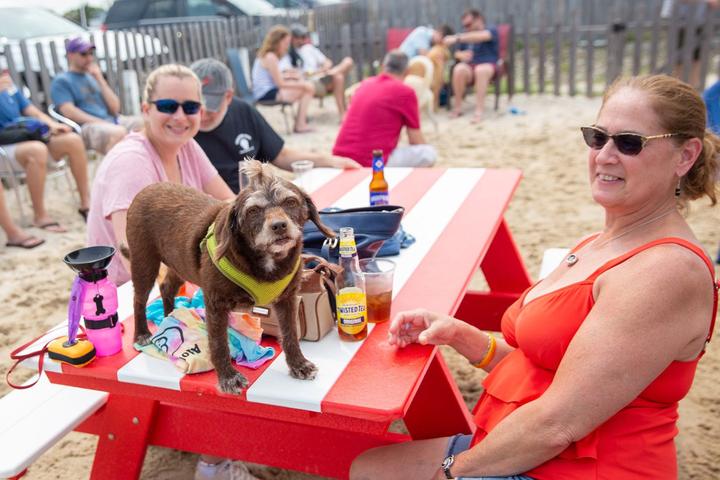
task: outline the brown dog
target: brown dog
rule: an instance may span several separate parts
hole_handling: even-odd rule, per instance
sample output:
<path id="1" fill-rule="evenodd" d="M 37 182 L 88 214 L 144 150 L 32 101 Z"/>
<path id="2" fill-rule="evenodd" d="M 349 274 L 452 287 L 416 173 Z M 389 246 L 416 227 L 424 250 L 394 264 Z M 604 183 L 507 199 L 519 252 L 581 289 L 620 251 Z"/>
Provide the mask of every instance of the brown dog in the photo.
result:
<path id="1" fill-rule="evenodd" d="M 215 259 L 225 257 L 239 270 L 262 282 L 293 278 L 272 304 L 280 319 L 282 345 L 292 377 L 312 380 L 317 372 L 316 366 L 303 357 L 294 327 L 297 313 L 296 294 L 299 284 L 301 268 L 294 272 L 302 249 L 302 228 L 307 219 L 313 221 L 325 235 L 332 237 L 334 233 L 321 222 L 316 208 L 309 196 L 290 182 L 274 175 L 269 167 L 255 160 L 246 162 L 244 172 L 250 182 L 232 203 L 224 203 L 186 186 L 164 183 L 148 186 L 137 195 L 129 208 L 127 216 L 127 235 L 130 261 L 134 293 L 135 341 L 142 345 L 147 344 L 151 335 L 145 313 L 145 306 L 162 262 L 168 267 L 168 273 L 160 286 L 166 316 L 174 309 L 174 297 L 185 279 L 203 288 L 206 307 L 206 318 L 211 359 L 217 373 L 220 391 L 236 394 L 249 383 L 231 364 L 227 337 L 228 315 L 235 308 L 253 306 L 253 297 L 223 274 L 210 258 L 207 245 L 203 241 L 213 222 L 217 248 Z"/>

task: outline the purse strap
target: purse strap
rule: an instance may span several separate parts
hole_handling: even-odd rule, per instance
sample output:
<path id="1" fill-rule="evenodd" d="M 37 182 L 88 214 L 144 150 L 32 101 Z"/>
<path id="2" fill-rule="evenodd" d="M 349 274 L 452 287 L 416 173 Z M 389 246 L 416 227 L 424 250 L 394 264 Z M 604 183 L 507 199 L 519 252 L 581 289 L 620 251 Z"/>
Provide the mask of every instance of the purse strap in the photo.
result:
<path id="1" fill-rule="evenodd" d="M 61 337 L 56 337 L 51 339 L 38 349 L 25 353 L 20 353 L 28 347 L 50 332 L 46 333 L 29 341 L 13 350 L 10 354 L 10 358 L 15 361 L 6 373 L 6 382 L 12 388 L 21 390 L 29 388 L 33 386 L 38 382 L 43 371 L 45 356 L 48 350 L 48 345 L 53 341 Z M 38 374 L 32 383 L 22 385 L 18 385 L 12 382 L 11 378 L 11 374 L 20 363 L 35 356 L 38 356 Z M 78 339 L 86 339 L 87 335 L 84 327 L 79 324 L 80 333 L 75 337 Z M 68 328 L 64 326 L 61 328 L 65 329 Z"/>

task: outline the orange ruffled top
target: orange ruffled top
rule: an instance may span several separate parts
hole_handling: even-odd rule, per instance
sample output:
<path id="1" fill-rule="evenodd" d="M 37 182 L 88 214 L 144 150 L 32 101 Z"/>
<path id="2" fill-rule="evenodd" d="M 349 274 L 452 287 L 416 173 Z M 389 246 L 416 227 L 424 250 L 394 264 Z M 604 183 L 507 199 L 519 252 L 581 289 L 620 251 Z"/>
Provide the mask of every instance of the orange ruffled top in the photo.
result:
<path id="1" fill-rule="evenodd" d="M 678 244 L 693 251 L 705 261 L 714 279 L 713 265 L 701 249 L 691 243 L 679 238 L 665 238 L 648 243 L 606 263 L 586 279 L 538 297 L 523 305 L 528 289 L 504 314 L 501 325 L 505 341 L 516 349 L 498 363 L 484 381 L 484 391 L 473 412 L 477 429 L 472 444 L 477 444 L 500 422 L 517 408 L 541 396 L 549 386 L 571 340 L 593 306 L 592 284 L 598 276 L 641 251 L 659 244 Z M 677 433 L 678 403 L 689 391 L 701 353 L 695 360 L 683 362 L 674 361 L 633 401 L 583 439 L 571 445 L 556 457 L 527 472 L 528 476 L 540 480 L 550 479 L 579 480 L 599 479 L 616 480 L 645 478 L 660 479 L 677 479 L 677 468 L 674 438 Z M 718 296 L 715 288 L 713 312 L 708 342 L 713 329 Z M 580 248 L 590 238 L 576 247 Z"/>

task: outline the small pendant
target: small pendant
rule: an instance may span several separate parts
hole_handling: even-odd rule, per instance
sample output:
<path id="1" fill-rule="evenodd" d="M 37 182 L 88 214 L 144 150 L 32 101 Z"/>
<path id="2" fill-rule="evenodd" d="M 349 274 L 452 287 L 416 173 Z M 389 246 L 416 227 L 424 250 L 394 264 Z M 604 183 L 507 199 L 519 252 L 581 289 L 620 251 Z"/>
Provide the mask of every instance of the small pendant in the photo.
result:
<path id="1" fill-rule="evenodd" d="M 566 257 L 565 261 L 569 268 L 570 267 L 571 267 L 577 263 L 578 259 L 578 258 L 575 254 L 571 254 Z"/>

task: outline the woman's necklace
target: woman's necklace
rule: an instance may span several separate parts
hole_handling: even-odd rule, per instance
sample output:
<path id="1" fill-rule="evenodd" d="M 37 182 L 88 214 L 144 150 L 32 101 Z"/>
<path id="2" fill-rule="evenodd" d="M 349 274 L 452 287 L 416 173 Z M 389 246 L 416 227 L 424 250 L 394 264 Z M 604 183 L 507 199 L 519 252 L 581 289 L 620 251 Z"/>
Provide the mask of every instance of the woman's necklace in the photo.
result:
<path id="1" fill-rule="evenodd" d="M 598 244 L 594 240 L 592 243 L 596 248 L 600 248 L 619 238 L 624 236 L 643 226 L 647 225 L 668 215 L 674 211 L 676 211 L 676 207 L 674 207 L 662 213 L 636 225 L 627 230 L 612 237 Z M 574 266 L 580 259 L 576 253 L 571 253 L 564 259 L 568 267 Z"/>

